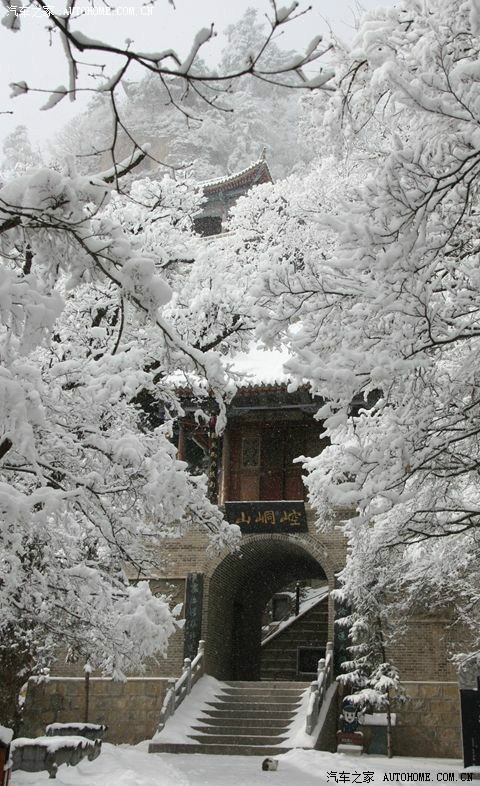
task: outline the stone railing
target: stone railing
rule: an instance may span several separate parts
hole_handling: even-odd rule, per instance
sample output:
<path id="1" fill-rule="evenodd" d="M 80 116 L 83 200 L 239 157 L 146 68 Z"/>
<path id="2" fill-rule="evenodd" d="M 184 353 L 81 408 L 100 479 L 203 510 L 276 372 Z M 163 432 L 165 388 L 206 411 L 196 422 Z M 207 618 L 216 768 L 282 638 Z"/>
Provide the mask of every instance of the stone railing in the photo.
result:
<path id="1" fill-rule="evenodd" d="M 328 642 L 326 646 L 326 655 L 325 659 L 320 659 L 318 663 L 317 679 L 311 683 L 309 700 L 307 709 L 306 726 L 306 730 L 307 734 L 311 735 L 316 727 L 324 699 L 327 691 L 333 681 L 333 642 Z"/>
<path id="2" fill-rule="evenodd" d="M 183 701 L 186 696 L 190 693 L 193 686 L 204 673 L 204 659 L 205 641 L 201 640 L 198 646 L 198 651 L 193 661 L 189 658 L 185 658 L 182 675 L 177 679 L 172 679 L 168 680 L 168 687 L 161 710 L 159 724 L 157 729 L 157 733 L 162 731 L 168 718 L 172 716 Z"/>

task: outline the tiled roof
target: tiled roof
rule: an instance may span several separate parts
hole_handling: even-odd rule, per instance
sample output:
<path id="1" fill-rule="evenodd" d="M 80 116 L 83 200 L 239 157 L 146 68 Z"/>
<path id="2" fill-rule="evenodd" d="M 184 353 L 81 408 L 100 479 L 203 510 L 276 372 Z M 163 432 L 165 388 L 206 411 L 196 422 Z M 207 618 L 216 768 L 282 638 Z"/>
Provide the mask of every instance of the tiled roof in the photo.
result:
<path id="1" fill-rule="evenodd" d="M 272 183 L 273 181 L 267 163 L 263 157 L 246 168 L 236 173 L 219 178 L 207 181 L 202 184 L 204 192 L 206 196 L 223 191 L 238 188 L 244 186 L 246 187 L 264 183 Z"/>

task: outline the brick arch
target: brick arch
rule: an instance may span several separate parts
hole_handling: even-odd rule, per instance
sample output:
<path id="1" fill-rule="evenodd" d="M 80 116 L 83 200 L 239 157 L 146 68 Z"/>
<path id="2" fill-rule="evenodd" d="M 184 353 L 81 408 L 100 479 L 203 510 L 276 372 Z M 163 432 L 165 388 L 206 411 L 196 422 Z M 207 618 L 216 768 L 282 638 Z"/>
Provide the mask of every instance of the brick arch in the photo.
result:
<path id="1" fill-rule="evenodd" d="M 307 551 L 320 564 L 324 571 L 328 580 L 329 585 L 333 588 L 335 581 L 335 574 L 338 569 L 334 567 L 334 562 L 329 555 L 328 550 L 322 542 L 320 538 L 308 533 L 291 534 L 281 533 L 276 534 L 259 534 L 243 535 L 241 539 L 241 546 L 250 542 L 258 541 L 264 544 L 271 540 L 286 541 L 296 543 Z M 226 548 L 208 559 L 204 568 L 206 577 L 210 577 L 218 566 L 231 552 Z"/>
<path id="2" fill-rule="evenodd" d="M 206 567 L 205 601 L 203 627 L 203 635 L 206 640 L 206 671 L 219 679 L 259 679 L 260 669 L 260 648 L 262 613 L 269 598 L 292 581 L 304 579 L 324 579 L 333 587 L 334 573 L 327 554 L 321 543 L 306 532 L 305 534 L 248 535 L 243 537 L 237 554 L 226 552 L 210 560 Z"/>

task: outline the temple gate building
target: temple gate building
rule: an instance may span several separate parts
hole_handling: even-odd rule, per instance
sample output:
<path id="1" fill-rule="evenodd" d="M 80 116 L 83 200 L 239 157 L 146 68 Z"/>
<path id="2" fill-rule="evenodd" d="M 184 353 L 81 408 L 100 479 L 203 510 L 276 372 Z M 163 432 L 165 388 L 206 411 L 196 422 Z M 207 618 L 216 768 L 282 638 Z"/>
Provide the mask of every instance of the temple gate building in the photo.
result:
<path id="1" fill-rule="evenodd" d="M 342 614 L 329 595 L 346 560 L 346 545 L 339 531 L 318 532 L 315 512 L 308 503 L 298 456 L 316 456 L 324 446 L 321 424 L 313 418 L 319 406 L 305 387 L 289 393 L 282 351 L 264 353 L 252 345 L 252 351 L 238 355 L 237 366 L 247 377 L 228 407 L 227 428 L 220 439 L 215 436 L 213 426 L 198 426 L 193 415 L 197 405 L 185 395 L 185 415 L 177 434 L 179 458 L 188 462 L 193 471 L 209 473 L 209 497 L 221 506 L 228 521 L 241 527 L 241 539 L 237 552 L 209 553 L 207 533 L 198 528 L 182 538 L 165 542 L 156 570 L 148 578 L 155 589 L 170 596 L 172 605 L 183 602 L 184 625 L 172 636 L 166 660 L 150 666 L 145 676 L 134 677 L 126 683 L 116 683 L 101 677 L 91 677 L 91 721 L 109 724 L 111 742 L 136 742 L 154 736 L 170 680 L 181 676 L 185 658 L 195 659 L 200 641 L 204 642 L 203 672 L 227 683 L 282 683 L 285 690 L 302 688 L 317 676 L 317 661 L 326 657 L 328 642 L 332 642 L 334 671 L 338 674 L 346 653 L 345 632 L 336 629 L 335 617 Z M 461 757 L 459 693 L 456 674 L 449 660 L 448 637 L 449 610 L 442 614 L 425 612 L 411 622 L 408 633 L 388 657 L 397 667 L 410 700 L 398 710 L 394 734 L 394 753 L 400 755 Z M 78 720 L 83 707 L 83 681 L 80 671 L 59 664 L 51 681 L 29 685 L 24 734 L 41 733 L 46 722 Z M 205 185 L 206 205 L 197 220 L 198 230 L 208 235 L 220 232 L 229 208 L 239 196 L 258 183 L 272 182 L 263 158 L 244 171 Z M 333 691 L 326 715 L 332 728 L 315 742 L 320 747 L 332 750 L 339 711 L 338 692 Z M 338 521 L 350 514 L 346 510 L 337 510 Z M 297 583 L 300 587 L 300 598 L 295 598 Z"/>

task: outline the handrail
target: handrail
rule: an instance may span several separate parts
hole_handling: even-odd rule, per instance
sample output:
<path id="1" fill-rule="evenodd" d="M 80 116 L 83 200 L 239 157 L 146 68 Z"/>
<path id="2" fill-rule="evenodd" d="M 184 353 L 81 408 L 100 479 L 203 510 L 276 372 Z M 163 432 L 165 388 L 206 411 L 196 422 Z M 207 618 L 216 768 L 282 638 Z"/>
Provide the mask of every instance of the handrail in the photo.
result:
<path id="1" fill-rule="evenodd" d="M 205 641 L 200 639 L 197 654 L 193 660 L 185 657 L 182 674 L 177 680 L 173 678 L 168 680 L 168 686 L 164 699 L 160 713 L 160 718 L 157 730 L 157 734 L 162 731 L 168 718 L 174 715 L 176 710 L 191 691 L 193 686 L 204 673 L 204 663 Z"/>
<path id="2" fill-rule="evenodd" d="M 263 646 L 267 641 L 276 636 L 276 634 L 286 628 L 282 628 L 282 624 L 287 621 L 291 624 L 301 617 L 317 604 L 315 603 L 310 607 L 302 609 L 302 605 L 306 602 L 304 600 L 300 607 L 298 614 L 292 613 L 289 609 L 282 618 L 271 623 L 267 626 L 269 630 L 262 630 L 261 641 L 261 646 Z M 317 598 L 319 602 L 325 598 L 329 591 L 328 587 L 323 586 L 319 588 L 319 592 L 307 599 L 307 603 Z"/>
<path id="3" fill-rule="evenodd" d="M 310 694 L 307 708 L 306 723 L 305 729 L 307 734 L 311 735 L 316 727 L 324 699 L 327 691 L 333 681 L 333 642 L 328 642 L 326 646 L 326 658 L 318 660 L 317 679 L 312 682 L 310 688 Z"/>

